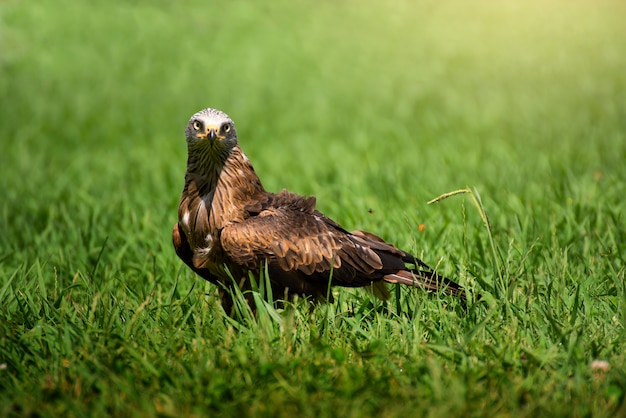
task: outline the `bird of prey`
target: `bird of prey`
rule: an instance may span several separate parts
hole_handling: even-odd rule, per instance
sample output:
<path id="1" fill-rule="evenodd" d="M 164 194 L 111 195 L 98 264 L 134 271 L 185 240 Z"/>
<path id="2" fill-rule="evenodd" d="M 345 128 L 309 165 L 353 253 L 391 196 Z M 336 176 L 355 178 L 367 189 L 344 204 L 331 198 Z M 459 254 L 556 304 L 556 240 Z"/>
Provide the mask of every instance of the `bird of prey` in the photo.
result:
<path id="1" fill-rule="evenodd" d="M 208 108 L 193 114 L 186 128 L 188 158 L 184 187 L 178 210 L 178 220 L 173 229 L 173 243 L 177 254 L 185 264 L 201 277 L 219 286 L 221 302 L 227 314 L 233 314 L 232 286 L 237 285 L 243 290 L 251 289 L 250 273 L 257 277 L 262 270 L 267 269 L 273 295 L 288 297 L 298 295 L 332 302 L 329 286 L 359 287 L 373 285 L 378 287 L 385 282 L 420 287 L 433 291 L 440 289 L 465 300 L 465 292 L 457 283 L 438 275 L 418 258 L 386 242 L 374 234 L 363 231 L 350 232 L 317 210 L 315 197 L 306 197 L 284 190 L 277 194 L 266 191 L 247 157 L 240 148 L 233 121 L 222 111 Z"/>

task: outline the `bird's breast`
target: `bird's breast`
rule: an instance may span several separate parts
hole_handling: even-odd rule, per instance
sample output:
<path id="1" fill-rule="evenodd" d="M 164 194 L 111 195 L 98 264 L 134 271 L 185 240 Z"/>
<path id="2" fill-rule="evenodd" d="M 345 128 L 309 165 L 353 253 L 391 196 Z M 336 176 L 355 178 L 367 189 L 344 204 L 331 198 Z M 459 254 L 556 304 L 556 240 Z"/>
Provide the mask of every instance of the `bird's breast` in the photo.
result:
<path id="1" fill-rule="evenodd" d="M 205 248 L 206 246 L 209 250 L 210 249 L 213 247 L 214 243 L 213 235 L 210 233 L 208 233 L 205 237 L 204 239 L 205 243 Z"/>
<path id="2" fill-rule="evenodd" d="M 181 221 L 185 230 L 185 231 L 187 234 L 190 229 L 189 220 L 190 219 L 190 215 L 189 211 L 185 211 L 182 215 L 181 217 Z"/>

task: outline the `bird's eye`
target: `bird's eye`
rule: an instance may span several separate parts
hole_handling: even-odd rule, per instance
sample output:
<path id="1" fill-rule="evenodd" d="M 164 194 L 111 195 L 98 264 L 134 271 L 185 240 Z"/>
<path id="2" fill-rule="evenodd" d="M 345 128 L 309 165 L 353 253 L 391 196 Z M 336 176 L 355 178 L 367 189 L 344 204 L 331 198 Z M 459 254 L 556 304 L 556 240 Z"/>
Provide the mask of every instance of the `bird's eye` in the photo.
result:
<path id="1" fill-rule="evenodd" d="M 196 130 L 201 130 L 202 126 L 202 124 L 198 121 L 197 120 L 193 122 L 193 128 Z"/>
<path id="2" fill-rule="evenodd" d="M 224 133 L 228 133 L 231 129 L 231 128 L 230 124 L 225 124 L 223 127 L 223 129 Z"/>

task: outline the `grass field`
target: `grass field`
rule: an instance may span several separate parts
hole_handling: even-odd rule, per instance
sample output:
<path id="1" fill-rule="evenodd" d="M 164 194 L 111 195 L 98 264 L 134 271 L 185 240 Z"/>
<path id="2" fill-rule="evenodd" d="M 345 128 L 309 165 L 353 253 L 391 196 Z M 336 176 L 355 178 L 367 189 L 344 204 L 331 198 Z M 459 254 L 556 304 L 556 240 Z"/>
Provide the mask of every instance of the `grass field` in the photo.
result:
<path id="1" fill-rule="evenodd" d="M 626 416 L 626 27 L 623 1 L 456 0 L 330 1 L 134 1 L 4 0 L 0 12 L 0 416 L 286 416 L 319 417 Z M 317 195 L 319 208 L 349 229 L 367 229 L 415 253 L 483 298 L 465 311 L 451 298 L 406 288 L 392 290 L 391 300 L 382 303 L 362 290 L 336 289 L 336 303 L 311 310 L 301 301 L 283 310 L 261 309 L 257 318 L 229 319 L 220 308 L 215 287 L 194 276 L 175 256 L 170 240 L 187 159 L 183 130 L 190 115 L 208 105 L 226 111 L 236 122 L 241 144 L 267 188 Z M 427 206 L 429 199 L 467 186 L 472 191 Z M 490 222 L 487 228 L 472 197 L 478 198 Z"/>

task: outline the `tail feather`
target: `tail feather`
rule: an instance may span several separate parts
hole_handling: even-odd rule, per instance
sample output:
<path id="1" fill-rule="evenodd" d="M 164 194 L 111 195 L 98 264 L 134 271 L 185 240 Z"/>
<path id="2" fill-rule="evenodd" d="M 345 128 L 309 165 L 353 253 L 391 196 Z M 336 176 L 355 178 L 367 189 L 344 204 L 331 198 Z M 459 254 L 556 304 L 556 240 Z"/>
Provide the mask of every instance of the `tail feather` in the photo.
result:
<path id="1" fill-rule="evenodd" d="M 408 286 L 419 287 L 432 292 L 442 290 L 454 296 L 466 300 L 466 295 L 464 289 L 457 283 L 445 277 L 439 275 L 433 271 L 415 270 L 411 271 L 407 270 L 400 270 L 393 274 L 384 275 L 383 280 L 390 283 L 400 283 Z"/>

